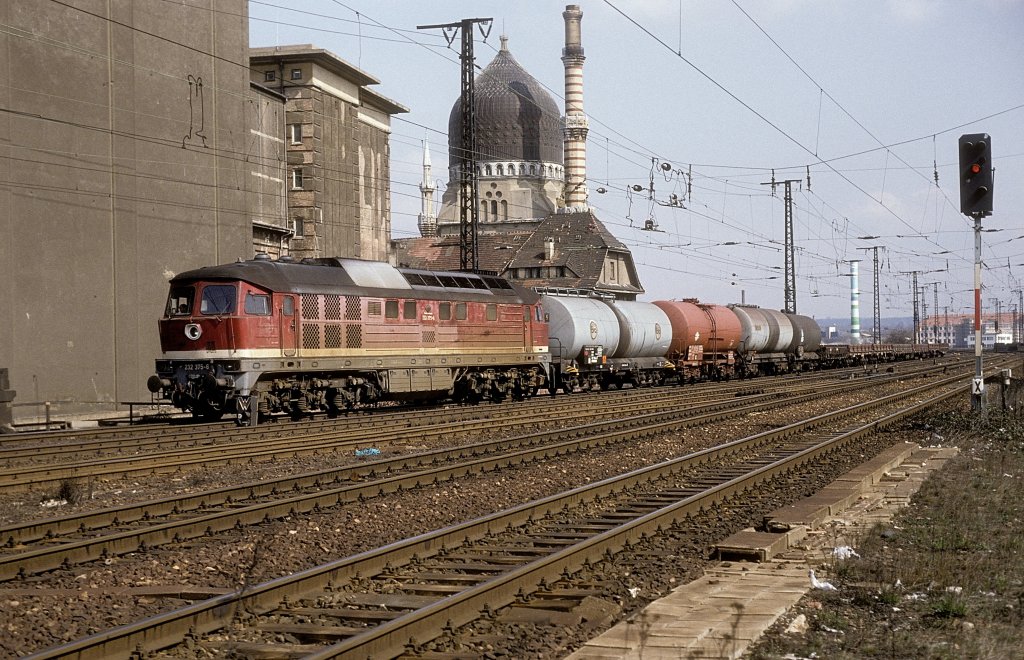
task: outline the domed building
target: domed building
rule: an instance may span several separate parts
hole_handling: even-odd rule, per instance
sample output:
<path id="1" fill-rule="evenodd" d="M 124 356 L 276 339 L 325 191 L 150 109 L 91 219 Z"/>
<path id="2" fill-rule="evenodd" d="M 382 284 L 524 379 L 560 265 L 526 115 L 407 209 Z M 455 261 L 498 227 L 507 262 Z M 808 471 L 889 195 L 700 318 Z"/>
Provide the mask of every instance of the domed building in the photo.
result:
<path id="1" fill-rule="evenodd" d="M 587 119 L 583 111 L 583 51 L 580 28 L 582 13 L 578 5 L 568 5 L 562 15 L 566 23 L 566 43 L 562 53 L 565 75 L 566 114 L 563 118 L 552 95 L 513 58 L 504 35 L 497 55 L 475 79 L 475 125 L 477 149 L 477 190 L 478 196 L 477 253 L 479 270 L 495 273 L 537 290 L 595 294 L 633 301 L 643 291 L 629 248 L 608 231 L 587 203 L 586 168 Z M 462 106 L 460 98 L 452 108 L 449 123 L 449 184 L 442 198 L 442 210 L 434 222 L 429 153 L 424 153 L 423 210 L 418 221 L 421 237 L 393 240 L 395 264 L 414 268 L 458 270 L 461 264 L 459 197 Z"/>
<path id="2" fill-rule="evenodd" d="M 479 187 L 479 233 L 529 231 L 541 220 L 556 210 L 563 186 L 563 124 L 558 105 L 542 85 L 519 64 L 508 48 L 508 38 L 502 35 L 499 53 L 477 77 L 475 83 L 475 106 Z M 462 106 L 460 98 L 453 104 L 449 121 L 449 184 L 443 196 L 436 231 L 440 236 L 459 235 L 459 209 L 458 196 L 460 137 L 462 133 Z"/>

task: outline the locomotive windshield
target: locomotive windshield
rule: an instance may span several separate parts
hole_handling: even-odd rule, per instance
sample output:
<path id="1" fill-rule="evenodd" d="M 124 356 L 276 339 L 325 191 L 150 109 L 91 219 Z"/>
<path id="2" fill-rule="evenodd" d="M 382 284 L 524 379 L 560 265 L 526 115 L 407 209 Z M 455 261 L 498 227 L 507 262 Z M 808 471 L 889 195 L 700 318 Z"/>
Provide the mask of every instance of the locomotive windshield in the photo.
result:
<path id="1" fill-rule="evenodd" d="M 172 287 L 168 300 L 166 313 L 168 317 L 183 316 L 189 316 L 192 312 L 193 301 L 195 292 L 193 287 Z"/>
<path id="2" fill-rule="evenodd" d="M 208 285 L 203 288 L 200 312 L 205 315 L 226 315 L 234 313 L 235 309 L 237 296 L 235 285 Z"/>

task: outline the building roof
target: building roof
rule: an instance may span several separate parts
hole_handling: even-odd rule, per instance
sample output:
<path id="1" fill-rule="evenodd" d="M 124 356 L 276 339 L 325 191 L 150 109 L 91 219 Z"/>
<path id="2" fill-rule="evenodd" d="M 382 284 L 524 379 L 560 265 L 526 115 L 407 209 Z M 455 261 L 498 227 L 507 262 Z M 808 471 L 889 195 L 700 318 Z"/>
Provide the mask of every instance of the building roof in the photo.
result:
<path id="1" fill-rule="evenodd" d="M 368 73 L 347 62 L 328 50 L 315 47 L 311 44 L 300 44 L 271 47 L 249 48 L 250 65 L 262 65 L 281 62 L 285 63 L 314 62 L 356 84 L 361 85 L 379 84 L 381 81 Z"/>
<path id="2" fill-rule="evenodd" d="M 459 235 L 401 239 L 395 240 L 396 263 L 401 267 L 441 270 L 459 270 L 461 258 Z M 528 233 L 478 234 L 478 258 L 480 269 L 501 274 L 506 268 L 518 250 L 531 234 Z"/>
<path id="3" fill-rule="evenodd" d="M 525 233 L 485 234 L 478 235 L 478 259 L 482 270 L 514 274 L 515 269 L 530 269 L 540 267 L 561 267 L 565 275 L 559 277 L 515 278 L 515 282 L 524 286 L 594 290 L 608 293 L 634 295 L 643 293 L 643 289 L 627 282 L 639 282 L 628 248 L 611 234 L 591 211 L 549 215 L 533 231 Z M 417 268 L 455 270 L 460 266 L 459 235 L 403 239 L 395 241 L 397 265 Z M 600 281 L 608 253 L 622 253 L 628 256 L 625 262 L 630 272 L 625 284 L 612 284 Z M 549 237 L 555 241 L 555 256 L 546 260 L 546 242 Z"/>
<path id="4" fill-rule="evenodd" d="M 363 104 L 377 109 L 390 115 L 410 112 L 409 108 L 368 88 L 363 87 L 360 91 L 360 100 Z"/>
<path id="5" fill-rule="evenodd" d="M 507 48 L 507 39 L 502 36 L 502 47 L 493 60 L 475 79 L 475 112 L 478 161 L 533 161 L 563 164 L 563 142 L 561 113 L 555 101 L 542 85 L 519 64 Z M 449 120 L 449 155 L 452 163 L 458 162 L 462 128 L 461 98 L 454 103 Z"/>
<path id="6" fill-rule="evenodd" d="M 534 287 L 550 287 L 595 290 L 607 292 L 636 294 L 643 293 L 643 288 L 629 284 L 612 284 L 600 281 L 606 257 L 609 252 L 619 252 L 630 255 L 629 249 L 611 234 L 591 211 L 553 214 L 544 219 L 518 251 L 508 267 L 512 269 L 550 266 L 563 267 L 566 276 L 530 279 L 515 279 L 522 285 Z M 553 259 L 546 259 L 546 243 L 549 238 L 554 240 L 555 252 Z M 626 261 L 631 272 L 629 281 L 639 282 L 631 258 Z"/>

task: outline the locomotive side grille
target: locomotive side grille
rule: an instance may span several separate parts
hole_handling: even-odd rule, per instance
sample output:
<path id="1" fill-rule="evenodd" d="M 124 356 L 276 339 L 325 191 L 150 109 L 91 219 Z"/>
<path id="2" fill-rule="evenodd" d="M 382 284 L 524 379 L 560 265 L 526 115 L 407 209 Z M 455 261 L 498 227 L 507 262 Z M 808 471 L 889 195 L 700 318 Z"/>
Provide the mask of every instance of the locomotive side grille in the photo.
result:
<path id="1" fill-rule="evenodd" d="M 326 294 L 324 302 L 324 318 L 332 320 L 341 320 L 341 305 L 340 300 L 341 296 L 337 294 Z"/>
<path id="2" fill-rule="evenodd" d="M 319 302 L 320 296 L 313 294 L 302 294 L 301 297 L 302 313 L 302 317 L 304 320 L 313 319 L 319 319 L 320 317 Z"/>
<path id="3" fill-rule="evenodd" d="M 316 349 L 320 348 L 320 326 L 315 324 L 303 324 L 302 328 L 303 342 L 303 349 Z"/>
<path id="4" fill-rule="evenodd" d="M 369 301 L 367 306 L 368 314 L 374 316 L 381 316 L 381 301 Z"/>
<path id="5" fill-rule="evenodd" d="M 325 327 L 324 348 L 340 348 L 342 344 L 341 345 L 342 326 L 337 324 L 327 324 Z"/>
<path id="6" fill-rule="evenodd" d="M 346 328 L 346 348 L 362 348 L 361 335 L 362 326 L 354 324 L 349 324 Z"/>
<path id="7" fill-rule="evenodd" d="M 345 320 L 361 320 L 361 301 L 359 297 L 355 296 L 346 296 Z"/>
<path id="8" fill-rule="evenodd" d="M 435 331 L 431 330 L 432 331 L 424 331 L 422 335 L 422 341 L 425 343 L 434 343 L 436 340 L 435 335 Z"/>

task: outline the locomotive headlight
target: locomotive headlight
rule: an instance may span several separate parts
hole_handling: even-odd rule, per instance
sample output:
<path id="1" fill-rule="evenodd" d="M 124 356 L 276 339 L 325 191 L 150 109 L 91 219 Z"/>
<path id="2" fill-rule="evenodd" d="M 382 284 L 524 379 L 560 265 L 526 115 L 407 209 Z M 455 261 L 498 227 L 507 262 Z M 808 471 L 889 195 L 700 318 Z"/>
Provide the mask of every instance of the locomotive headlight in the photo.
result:
<path id="1" fill-rule="evenodd" d="M 190 323 L 185 326 L 184 331 L 186 338 L 193 341 L 197 340 L 201 337 L 202 333 L 202 329 L 200 325 L 194 323 Z"/>

